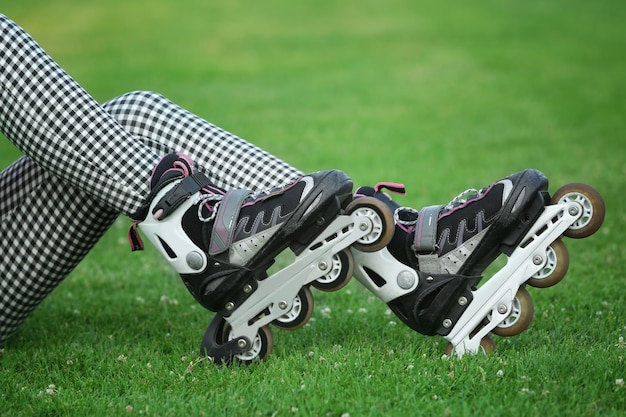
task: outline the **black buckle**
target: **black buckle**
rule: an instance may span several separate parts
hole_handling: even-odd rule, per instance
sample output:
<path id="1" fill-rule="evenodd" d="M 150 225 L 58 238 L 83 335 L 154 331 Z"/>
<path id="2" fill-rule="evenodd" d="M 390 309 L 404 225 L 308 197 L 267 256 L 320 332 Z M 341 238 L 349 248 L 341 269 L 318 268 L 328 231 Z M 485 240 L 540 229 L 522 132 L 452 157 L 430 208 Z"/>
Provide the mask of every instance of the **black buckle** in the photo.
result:
<path id="1" fill-rule="evenodd" d="M 163 212 L 158 219 L 161 220 L 167 217 L 181 205 L 186 200 L 206 186 L 211 184 L 207 176 L 202 173 L 198 172 L 185 178 L 163 196 L 154 207 L 152 212 L 153 214 L 160 210 Z"/>

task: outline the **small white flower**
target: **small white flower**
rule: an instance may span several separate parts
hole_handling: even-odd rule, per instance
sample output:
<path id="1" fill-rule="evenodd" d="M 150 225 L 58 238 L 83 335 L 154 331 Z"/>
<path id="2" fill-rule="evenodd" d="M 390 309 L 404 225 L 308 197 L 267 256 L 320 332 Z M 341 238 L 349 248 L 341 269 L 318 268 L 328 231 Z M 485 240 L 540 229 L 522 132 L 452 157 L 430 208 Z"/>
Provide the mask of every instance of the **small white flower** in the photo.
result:
<path id="1" fill-rule="evenodd" d="M 501 369 L 497 371 L 496 376 L 499 378 L 503 377 L 504 374 L 503 369 L 502 371 Z"/>
<path id="2" fill-rule="evenodd" d="M 127 356 L 126 356 L 122 354 L 120 354 L 117 359 L 119 361 L 125 361 L 127 360 Z"/>
<path id="3" fill-rule="evenodd" d="M 365 308 L 359 308 L 358 312 L 361 313 L 367 313 L 367 309 Z"/>
<path id="4" fill-rule="evenodd" d="M 621 386 L 625 385 L 624 384 L 624 380 L 623 378 L 619 378 L 615 380 L 616 385 Z"/>
<path id="5" fill-rule="evenodd" d="M 49 385 L 46 390 L 46 394 L 51 395 L 55 395 L 57 392 L 56 386 L 53 384 L 49 384 Z"/>

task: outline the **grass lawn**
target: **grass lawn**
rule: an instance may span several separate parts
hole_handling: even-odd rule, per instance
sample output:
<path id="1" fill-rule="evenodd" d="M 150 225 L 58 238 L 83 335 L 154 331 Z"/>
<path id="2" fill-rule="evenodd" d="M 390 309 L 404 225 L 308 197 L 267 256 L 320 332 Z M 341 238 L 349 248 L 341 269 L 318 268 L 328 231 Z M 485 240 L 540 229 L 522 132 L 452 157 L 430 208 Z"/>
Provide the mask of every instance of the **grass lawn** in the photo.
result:
<path id="1" fill-rule="evenodd" d="M 528 331 L 512 338 L 494 338 L 499 349 L 489 356 L 442 358 L 446 340 L 421 336 L 400 323 L 384 306 L 355 281 L 337 293 L 315 292 L 315 312 L 309 324 L 294 332 L 274 330 L 275 348 L 268 361 L 247 367 L 217 368 L 198 356 L 199 341 L 212 315 L 197 305 L 154 250 L 130 254 L 125 236 L 128 220 L 120 219 L 85 260 L 34 313 L 0 352 L 0 416 L 203 416 L 553 416 L 620 416 L 626 414 L 626 322 L 625 247 L 618 241 L 626 225 L 623 203 L 626 184 L 626 3 L 618 0 L 519 2 L 489 0 L 435 2 L 388 0 L 291 2 L 278 0 L 211 2 L 199 0 L 162 1 L 0 0 L 0 10 L 21 25 L 100 102 L 131 90 L 153 90 L 307 171 L 338 167 L 350 174 L 357 185 L 386 181 L 404 182 L 410 194 L 398 201 L 414 207 L 446 202 L 466 188 L 480 187 L 520 169 L 534 166 L 550 177 L 552 192 L 567 182 L 586 182 L 596 187 L 606 200 L 607 216 L 601 231 L 582 241 L 566 240 L 572 261 L 567 278 L 555 288 L 530 290 L 535 304 L 535 318 Z M 0 141 L 0 168 L 9 165 L 20 153 L 5 139 Z"/>

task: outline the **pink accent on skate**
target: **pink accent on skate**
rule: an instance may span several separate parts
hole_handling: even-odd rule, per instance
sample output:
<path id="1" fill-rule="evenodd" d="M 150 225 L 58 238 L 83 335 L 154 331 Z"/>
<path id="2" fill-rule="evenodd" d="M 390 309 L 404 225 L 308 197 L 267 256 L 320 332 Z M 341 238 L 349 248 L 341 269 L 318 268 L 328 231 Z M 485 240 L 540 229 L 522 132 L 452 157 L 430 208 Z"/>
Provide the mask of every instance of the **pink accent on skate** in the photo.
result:
<path id="1" fill-rule="evenodd" d="M 160 220 L 160 219 L 162 216 L 164 211 L 162 210 L 164 209 L 160 209 L 153 213 L 153 218 L 156 220 Z"/>
<path id="2" fill-rule="evenodd" d="M 402 195 L 406 195 L 406 192 L 405 185 L 400 183 L 386 182 L 379 182 L 374 186 L 374 190 L 378 193 L 381 189 L 385 188 L 394 193 Z"/>
<path id="3" fill-rule="evenodd" d="M 396 227 L 399 228 L 405 232 L 410 234 L 412 232 L 416 229 L 414 225 L 412 225 L 408 226 L 401 223 L 396 223 Z"/>
<path id="4" fill-rule="evenodd" d="M 176 156 L 184 161 L 174 161 L 173 166 L 162 173 L 161 176 L 162 177 L 166 174 L 172 172 L 179 172 L 184 178 L 192 174 L 194 165 L 192 160 L 187 155 L 180 153 L 176 153 Z M 157 163 L 152 171 L 149 181 L 149 184 L 154 184 L 153 180 L 155 179 L 154 176 L 157 169 L 164 159 L 171 154 L 167 154 L 162 157 Z"/>

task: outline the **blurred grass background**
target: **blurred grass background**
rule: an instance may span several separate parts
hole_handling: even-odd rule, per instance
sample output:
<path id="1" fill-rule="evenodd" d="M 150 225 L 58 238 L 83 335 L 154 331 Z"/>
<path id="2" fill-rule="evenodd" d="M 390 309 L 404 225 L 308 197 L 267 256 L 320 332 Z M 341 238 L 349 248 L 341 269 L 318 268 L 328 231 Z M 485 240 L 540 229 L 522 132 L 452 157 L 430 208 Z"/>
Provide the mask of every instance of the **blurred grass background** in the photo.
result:
<path id="1" fill-rule="evenodd" d="M 416 207 L 446 202 L 467 187 L 480 187 L 520 169 L 534 167 L 546 172 L 554 190 L 567 182 L 580 181 L 595 185 L 607 202 L 607 218 L 600 232 L 584 241 L 566 241 L 573 261 L 567 279 L 555 288 L 533 292 L 537 317 L 528 331 L 512 339 L 496 339 L 499 351 L 493 356 L 441 361 L 444 339 L 422 337 L 395 322 L 384 307 L 354 282 L 340 293 L 316 294 L 316 311 L 310 325 L 295 332 L 274 332 L 276 347 L 268 362 L 248 369 L 217 369 L 196 360 L 198 343 L 210 316 L 195 303 L 153 251 L 131 255 L 125 242 L 126 220 L 120 219 L 91 254 L 25 324 L 3 350 L 0 369 L 5 388 L 0 401 L 0 415 L 352 415 L 622 415 L 626 410 L 625 368 L 624 261 L 626 252 L 620 238 L 626 224 L 623 203 L 626 168 L 626 60 L 625 3 L 616 0 L 525 2 L 487 0 L 479 2 L 390 0 L 291 2 L 285 0 L 209 2 L 197 0 L 161 1 L 0 0 L 0 11 L 22 25 L 85 89 L 101 102 L 131 90 L 155 90 L 184 107 L 275 154 L 304 171 L 338 168 L 350 174 L 358 185 L 386 180 L 406 183 L 409 194 L 399 202 Z M 0 141 L 0 168 L 20 156 L 7 140 Z"/>

